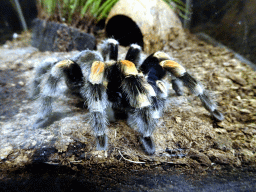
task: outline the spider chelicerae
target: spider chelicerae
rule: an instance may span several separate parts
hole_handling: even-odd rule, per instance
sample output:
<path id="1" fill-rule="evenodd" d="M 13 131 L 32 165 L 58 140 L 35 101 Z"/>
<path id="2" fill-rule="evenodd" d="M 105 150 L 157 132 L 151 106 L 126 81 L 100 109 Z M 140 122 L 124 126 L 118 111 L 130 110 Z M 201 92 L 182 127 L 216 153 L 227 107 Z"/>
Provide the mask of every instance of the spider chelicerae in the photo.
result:
<path id="1" fill-rule="evenodd" d="M 32 86 L 32 97 L 40 99 L 41 106 L 38 114 L 38 118 L 34 126 L 39 127 L 51 117 L 52 109 L 52 104 L 58 92 L 57 88 L 63 78 L 67 88 L 65 94 L 74 96 L 83 100 L 88 107 L 90 115 L 90 125 L 95 134 L 97 150 L 107 150 L 107 137 L 106 130 L 109 121 L 115 121 L 116 117 L 116 113 L 121 112 L 126 114 L 128 125 L 139 132 L 139 139 L 146 154 L 154 154 L 155 150 L 155 145 L 152 138 L 153 133 L 159 120 L 163 113 L 168 95 L 168 86 L 170 82 L 177 95 L 183 95 L 183 85 L 187 86 L 191 93 L 199 97 L 205 109 L 209 111 L 214 118 L 219 121 L 223 120 L 224 116 L 217 110 L 216 105 L 210 98 L 200 83 L 188 73 L 183 66 L 172 60 L 170 56 L 163 52 L 159 51 L 149 55 L 143 62 L 141 58 L 142 51 L 141 47 L 136 44 L 131 44 L 124 60 L 118 60 L 118 49 L 119 43 L 114 39 L 107 39 L 102 42 L 99 47 L 99 51 L 84 50 L 72 58 L 64 60 L 58 59 L 42 62 L 36 69 L 35 75 Z M 166 76 L 171 75 L 171 82 Z M 46 82 L 42 83 L 43 79 Z"/>

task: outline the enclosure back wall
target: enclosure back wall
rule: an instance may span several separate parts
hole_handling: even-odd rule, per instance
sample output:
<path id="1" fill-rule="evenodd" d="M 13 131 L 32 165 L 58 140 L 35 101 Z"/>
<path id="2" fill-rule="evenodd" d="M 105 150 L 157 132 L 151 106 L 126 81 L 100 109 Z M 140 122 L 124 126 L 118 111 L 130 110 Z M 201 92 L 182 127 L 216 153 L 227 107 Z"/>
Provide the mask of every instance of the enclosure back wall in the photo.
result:
<path id="1" fill-rule="evenodd" d="M 256 63 L 256 54 L 255 56 L 256 48 L 256 0 L 230 0 L 226 1 L 220 0 L 193 0 L 193 5 L 192 9 L 193 11 L 191 21 L 191 27 L 190 29 L 193 33 L 204 32 L 208 34 L 212 37 L 221 42 L 238 53 L 244 56 L 252 62 Z"/>

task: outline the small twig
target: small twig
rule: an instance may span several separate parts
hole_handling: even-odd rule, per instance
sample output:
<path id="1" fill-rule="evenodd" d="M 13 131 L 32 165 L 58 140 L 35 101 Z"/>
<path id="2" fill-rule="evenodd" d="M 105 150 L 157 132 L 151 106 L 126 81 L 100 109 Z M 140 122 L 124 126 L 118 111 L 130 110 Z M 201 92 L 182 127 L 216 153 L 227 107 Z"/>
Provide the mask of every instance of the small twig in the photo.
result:
<path id="1" fill-rule="evenodd" d="M 82 161 L 83 160 L 80 160 L 76 161 L 70 161 L 70 163 L 76 164 L 77 163 L 81 163 Z"/>
<path id="2" fill-rule="evenodd" d="M 119 153 L 124 160 L 134 163 L 140 164 L 144 164 L 145 162 L 132 161 L 132 160 L 127 159 L 122 155 L 120 151 L 119 152 Z"/>
<path id="3" fill-rule="evenodd" d="M 44 162 L 45 164 L 54 165 L 59 165 L 59 163 L 49 162 Z"/>

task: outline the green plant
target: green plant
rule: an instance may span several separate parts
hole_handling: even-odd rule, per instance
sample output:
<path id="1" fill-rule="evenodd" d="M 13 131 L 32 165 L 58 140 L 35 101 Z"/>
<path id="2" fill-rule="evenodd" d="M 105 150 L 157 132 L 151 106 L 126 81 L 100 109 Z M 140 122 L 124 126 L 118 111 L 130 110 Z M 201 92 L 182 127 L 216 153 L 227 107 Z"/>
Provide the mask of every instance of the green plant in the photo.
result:
<path id="1" fill-rule="evenodd" d="M 81 11 L 81 15 L 83 15 L 89 10 L 92 15 L 99 20 L 103 18 L 106 18 L 108 13 L 114 5 L 118 0 L 106 0 L 103 4 L 101 0 L 96 1 L 94 0 L 88 0 L 87 2 Z"/>
<path id="2" fill-rule="evenodd" d="M 179 15 L 181 17 L 186 20 L 189 19 L 187 16 L 190 12 L 191 11 L 187 8 L 185 3 L 184 3 L 180 0 L 162 0 L 169 4 L 171 8 L 175 10 Z"/>
<path id="3" fill-rule="evenodd" d="M 118 1 L 119 0 L 38 0 L 39 9 L 44 12 L 45 16 L 46 17 L 50 18 L 54 18 L 58 17 L 60 19 L 58 20 L 63 20 L 68 23 L 71 23 L 74 18 L 77 19 L 81 19 L 85 17 L 85 15 L 89 15 L 93 17 L 97 22 L 101 19 L 106 18 L 108 14 L 111 9 Z M 189 19 L 186 16 L 189 11 L 186 7 L 185 3 L 184 3 L 180 0 L 163 0 L 167 3 L 174 9 L 178 12 L 179 15 L 185 19 Z"/>
<path id="4" fill-rule="evenodd" d="M 118 0 L 38 0 L 38 5 L 41 10 L 45 15 L 45 17 L 52 18 L 57 18 L 71 24 L 73 20 L 73 19 L 78 20 L 84 18 L 85 16 L 89 16 L 93 17 L 97 22 L 101 19 L 106 18 L 110 10 Z"/>

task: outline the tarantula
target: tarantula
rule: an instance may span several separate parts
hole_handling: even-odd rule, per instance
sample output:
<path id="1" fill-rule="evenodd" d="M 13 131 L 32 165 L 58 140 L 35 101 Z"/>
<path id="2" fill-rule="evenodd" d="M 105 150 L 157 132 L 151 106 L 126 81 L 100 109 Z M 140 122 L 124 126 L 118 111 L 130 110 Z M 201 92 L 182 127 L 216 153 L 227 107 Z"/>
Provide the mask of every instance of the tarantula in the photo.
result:
<path id="1" fill-rule="evenodd" d="M 116 116 L 116 112 L 121 111 L 127 115 L 127 122 L 130 127 L 135 128 L 140 134 L 140 141 L 145 152 L 150 155 L 155 153 L 155 145 L 151 137 L 162 114 L 164 109 L 168 94 L 168 81 L 167 74 L 171 75 L 171 84 L 177 95 L 183 95 L 183 84 L 195 95 L 199 97 L 203 105 L 212 115 L 216 120 L 220 121 L 225 118 L 217 109 L 215 104 L 210 98 L 198 81 L 189 74 L 183 66 L 172 60 L 170 56 L 163 52 L 159 51 L 150 55 L 141 63 L 141 57 L 142 51 L 141 47 L 136 44 L 131 44 L 124 60 L 118 60 L 118 49 L 119 43 L 114 39 L 106 39 L 100 46 L 99 51 L 84 50 L 72 58 L 64 60 L 59 59 L 49 62 L 44 62 L 37 67 L 32 89 L 32 96 L 41 99 L 41 106 L 38 119 L 34 126 L 38 127 L 50 118 L 52 111 L 52 102 L 58 91 L 57 87 L 61 79 L 64 79 L 67 87 L 66 93 L 81 99 L 87 104 L 90 115 L 90 125 L 94 131 L 97 145 L 97 150 L 107 150 L 107 139 L 106 130 L 109 121 L 114 121 Z M 44 78 L 46 83 L 41 83 Z"/>

